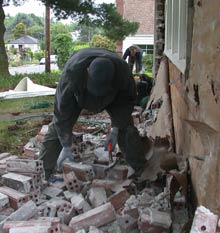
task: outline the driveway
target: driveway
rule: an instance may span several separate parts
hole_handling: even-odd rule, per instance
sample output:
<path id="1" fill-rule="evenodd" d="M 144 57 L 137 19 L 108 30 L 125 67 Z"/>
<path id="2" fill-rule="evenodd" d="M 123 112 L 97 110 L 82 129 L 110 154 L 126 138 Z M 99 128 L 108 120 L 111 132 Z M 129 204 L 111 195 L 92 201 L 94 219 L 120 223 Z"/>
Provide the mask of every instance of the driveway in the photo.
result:
<path id="1" fill-rule="evenodd" d="M 45 65 L 33 64 L 29 64 L 31 65 L 27 65 L 16 67 L 9 67 L 9 71 L 11 75 L 19 74 L 23 74 L 38 73 L 43 73 L 45 70 Z M 58 66 L 55 64 L 51 64 L 51 70 L 58 70 Z"/>

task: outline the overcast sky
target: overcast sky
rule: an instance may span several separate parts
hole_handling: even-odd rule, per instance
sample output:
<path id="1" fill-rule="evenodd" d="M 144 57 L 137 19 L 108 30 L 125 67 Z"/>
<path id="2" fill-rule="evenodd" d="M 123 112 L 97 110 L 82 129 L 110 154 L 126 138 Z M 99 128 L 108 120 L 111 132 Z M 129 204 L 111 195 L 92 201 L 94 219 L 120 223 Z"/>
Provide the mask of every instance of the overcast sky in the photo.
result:
<path id="1" fill-rule="evenodd" d="M 10 6 L 4 7 L 4 11 L 6 15 L 8 14 L 12 16 L 14 16 L 18 13 L 25 13 L 27 14 L 32 13 L 38 16 L 44 16 L 45 11 L 45 7 L 44 6 L 40 1 L 34 0 L 27 0 L 23 6 L 16 7 L 12 5 Z M 115 3 L 115 0 L 95 0 L 95 2 L 100 3 L 104 2 L 107 3 Z"/>

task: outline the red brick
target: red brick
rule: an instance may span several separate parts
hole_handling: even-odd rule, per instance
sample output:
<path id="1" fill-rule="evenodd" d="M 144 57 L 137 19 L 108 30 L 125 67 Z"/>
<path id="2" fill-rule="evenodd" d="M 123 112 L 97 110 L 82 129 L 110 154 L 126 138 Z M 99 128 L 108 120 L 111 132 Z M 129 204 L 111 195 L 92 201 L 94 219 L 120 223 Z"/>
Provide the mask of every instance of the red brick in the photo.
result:
<path id="1" fill-rule="evenodd" d="M 63 176 L 64 180 L 65 183 L 68 190 L 68 191 L 73 192 L 73 191 L 76 192 L 80 192 L 80 191 L 82 187 L 82 182 L 80 182 L 76 175 L 74 171 L 68 171 L 64 170 Z"/>
<path id="2" fill-rule="evenodd" d="M 69 224 L 69 222 L 72 218 L 72 217 L 76 215 L 76 212 L 73 205 L 70 203 L 66 203 L 68 202 L 64 203 L 60 206 L 60 207 L 57 212 L 57 216 L 60 218 L 62 223 Z"/>
<path id="3" fill-rule="evenodd" d="M 122 189 L 118 191 L 108 198 L 108 201 L 111 202 L 111 203 L 115 209 L 116 210 L 118 210 L 123 207 L 125 202 L 127 201 L 130 196 L 130 195 L 127 191 L 126 189 Z"/>
<path id="4" fill-rule="evenodd" d="M 77 231 L 81 229 L 83 229 L 88 230 L 90 226 L 100 227 L 113 221 L 116 219 L 116 215 L 115 211 L 113 207 L 110 203 L 106 203 L 108 204 L 103 205 L 86 212 L 86 213 L 79 215 L 73 218 L 72 219 L 69 224 L 70 227 L 73 228 L 73 231 Z"/>
<path id="5" fill-rule="evenodd" d="M 1 188 L 0 186 L 0 192 L 8 196 L 10 205 L 13 209 L 17 209 L 23 205 L 23 203 L 27 202 L 29 199 L 29 198 L 28 194 L 25 194 L 15 190 L 16 189 L 12 189 L 6 186 L 2 186 Z"/>

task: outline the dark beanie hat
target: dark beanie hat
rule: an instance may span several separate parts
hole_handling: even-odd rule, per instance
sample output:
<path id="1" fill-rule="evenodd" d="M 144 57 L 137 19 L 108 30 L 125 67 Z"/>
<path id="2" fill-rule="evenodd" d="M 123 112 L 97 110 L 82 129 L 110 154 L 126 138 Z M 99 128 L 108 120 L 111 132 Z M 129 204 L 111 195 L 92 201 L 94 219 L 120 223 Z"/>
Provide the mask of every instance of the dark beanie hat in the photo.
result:
<path id="1" fill-rule="evenodd" d="M 96 96 L 105 96 L 109 94 L 112 90 L 112 84 L 115 72 L 114 64 L 113 63 L 110 59 L 106 58 L 98 57 L 93 60 L 90 64 L 88 70 L 89 78 L 88 76 L 87 87 L 88 91 L 92 94 Z"/>

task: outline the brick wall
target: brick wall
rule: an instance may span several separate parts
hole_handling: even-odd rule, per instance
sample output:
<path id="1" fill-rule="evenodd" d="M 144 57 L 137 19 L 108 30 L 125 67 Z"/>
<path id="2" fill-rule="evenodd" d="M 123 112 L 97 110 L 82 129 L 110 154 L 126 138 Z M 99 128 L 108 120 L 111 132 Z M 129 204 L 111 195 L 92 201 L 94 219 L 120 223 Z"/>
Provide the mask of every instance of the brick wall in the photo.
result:
<path id="1" fill-rule="evenodd" d="M 124 8 L 123 17 L 131 21 L 139 22 L 140 24 L 137 34 L 153 34 L 154 32 L 154 0 L 124 0 Z"/>

